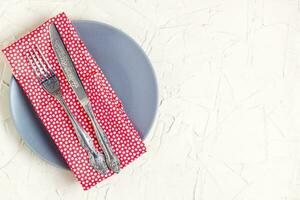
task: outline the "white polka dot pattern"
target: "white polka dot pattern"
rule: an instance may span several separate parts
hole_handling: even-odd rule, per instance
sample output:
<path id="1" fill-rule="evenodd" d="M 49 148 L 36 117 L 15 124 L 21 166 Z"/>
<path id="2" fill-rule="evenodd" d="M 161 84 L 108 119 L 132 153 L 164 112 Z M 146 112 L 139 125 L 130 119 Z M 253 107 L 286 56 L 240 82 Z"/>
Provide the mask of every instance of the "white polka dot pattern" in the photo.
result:
<path id="1" fill-rule="evenodd" d="M 121 169 L 145 152 L 146 148 L 137 131 L 126 115 L 121 102 L 110 85 L 102 72 L 79 37 L 74 27 L 63 12 L 55 17 L 50 19 L 40 26 L 14 43 L 2 50 L 10 63 L 12 72 L 23 89 L 25 93 L 31 102 L 37 114 L 46 128 L 73 172 L 85 190 L 86 190 L 113 174 L 111 171 L 105 176 L 98 173 L 89 165 L 87 153 L 80 145 L 71 123 L 61 105 L 51 96 L 45 91 L 35 77 L 26 60 L 25 53 L 36 45 L 40 47 L 59 78 L 65 100 L 73 114 L 82 126 L 92 137 L 96 147 L 101 150 L 97 142 L 93 128 L 91 123 L 68 83 L 60 67 L 50 43 L 49 25 L 54 22 L 60 32 L 66 47 L 76 67 L 79 76 L 90 99 L 93 109 L 98 120 L 105 131 L 110 141 L 114 151 L 120 160 Z"/>

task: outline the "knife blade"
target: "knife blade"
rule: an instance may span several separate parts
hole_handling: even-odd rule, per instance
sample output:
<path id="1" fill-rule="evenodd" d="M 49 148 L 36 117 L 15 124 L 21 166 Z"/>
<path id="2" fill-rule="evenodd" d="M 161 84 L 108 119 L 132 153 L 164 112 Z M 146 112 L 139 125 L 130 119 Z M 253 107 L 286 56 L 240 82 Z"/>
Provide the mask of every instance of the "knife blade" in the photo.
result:
<path id="1" fill-rule="evenodd" d="M 54 24 L 50 24 L 50 37 L 52 45 L 53 48 L 59 63 L 67 79 L 75 93 L 78 99 L 83 106 L 87 104 L 88 102 L 88 98 L 85 91 L 81 81 L 78 76 L 77 72 L 71 59 L 67 51 L 59 33 L 56 28 Z"/>
<path id="2" fill-rule="evenodd" d="M 72 60 L 66 48 L 59 32 L 56 27 L 54 23 L 52 23 L 49 28 L 50 30 L 50 38 L 52 46 L 61 68 L 68 81 L 76 95 L 79 101 L 84 108 L 90 119 L 92 123 L 96 133 L 97 139 L 105 155 L 106 161 L 109 168 L 114 172 L 118 173 L 120 169 L 120 165 L 119 161 L 117 157 L 114 153 L 109 141 L 106 135 L 96 119 L 91 106 L 89 100 L 82 83 L 77 73 L 76 69 Z"/>

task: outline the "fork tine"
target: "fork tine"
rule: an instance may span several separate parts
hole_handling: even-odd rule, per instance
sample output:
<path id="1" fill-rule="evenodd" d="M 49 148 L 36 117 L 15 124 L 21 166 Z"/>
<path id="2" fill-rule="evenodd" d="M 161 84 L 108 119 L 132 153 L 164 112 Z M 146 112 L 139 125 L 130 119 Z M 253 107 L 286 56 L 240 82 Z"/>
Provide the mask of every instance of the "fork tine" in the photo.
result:
<path id="1" fill-rule="evenodd" d="M 54 74 L 54 72 L 51 66 L 48 62 L 46 58 L 44 56 L 40 48 L 38 47 L 40 46 L 36 46 L 37 49 L 42 58 L 50 72 L 53 74 Z"/>
<path id="2" fill-rule="evenodd" d="M 41 64 L 39 65 L 43 67 L 41 68 L 43 68 L 45 73 L 46 73 L 46 75 L 50 73 L 47 69 L 45 65 L 36 51 L 37 50 L 33 50 L 34 54 L 37 59 L 39 64 Z"/>
<path id="3" fill-rule="evenodd" d="M 39 74 L 34 66 L 34 65 L 29 57 L 27 53 L 25 55 L 31 66 L 30 66 L 33 70 L 37 78 L 40 82 L 43 80 L 41 79 Z"/>
<path id="4" fill-rule="evenodd" d="M 32 58 L 35 65 L 36 69 L 38 69 L 38 70 L 43 77 L 44 78 L 46 79 L 46 76 L 43 70 L 40 66 L 40 65 L 37 61 L 35 57 L 30 50 L 29 52 Z"/>

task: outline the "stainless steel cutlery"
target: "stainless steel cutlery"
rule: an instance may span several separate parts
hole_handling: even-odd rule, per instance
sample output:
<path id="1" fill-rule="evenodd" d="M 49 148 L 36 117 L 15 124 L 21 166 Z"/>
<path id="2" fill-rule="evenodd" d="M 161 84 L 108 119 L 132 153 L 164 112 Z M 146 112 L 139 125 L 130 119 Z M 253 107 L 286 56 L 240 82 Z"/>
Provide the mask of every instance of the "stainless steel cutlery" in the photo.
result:
<path id="1" fill-rule="evenodd" d="M 97 139 L 104 153 L 106 162 L 108 166 L 113 172 L 118 173 L 120 169 L 120 163 L 112 148 L 110 143 L 105 133 L 96 119 L 91 106 L 90 102 L 80 79 L 78 76 L 77 72 L 65 46 L 58 31 L 57 30 L 55 25 L 51 24 L 49 28 L 50 30 L 50 38 L 55 54 L 62 69 L 66 77 L 77 97 L 82 106 L 83 106 L 91 121 L 95 130 Z"/>
<path id="2" fill-rule="evenodd" d="M 97 151 L 90 136 L 77 121 L 71 112 L 64 100 L 61 89 L 58 77 L 55 74 L 51 66 L 46 59 L 41 50 L 37 45 L 30 51 L 26 52 L 26 57 L 31 67 L 42 86 L 47 92 L 58 100 L 66 112 L 72 123 L 79 141 L 81 145 L 88 153 L 91 166 L 102 174 L 107 174 L 108 168 L 117 174 L 120 170 L 120 162 L 113 150 L 109 141 L 104 131 L 97 121 L 85 90 L 67 50 L 55 25 L 51 24 L 49 28 L 50 30 L 50 38 L 53 49 L 60 66 L 70 85 L 75 93 L 80 103 L 89 117 L 94 128 L 98 142 L 104 153 Z"/>
<path id="3" fill-rule="evenodd" d="M 82 146 L 87 152 L 89 156 L 89 160 L 92 167 L 101 173 L 106 174 L 108 169 L 106 164 L 105 159 L 103 154 L 97 151 L 90 136 L 85 131 L 77 121 L 69 109 L 63 97 L 59 81 L 52 68 L 45 58 L 40 48 L 36 47 L 31 51 L 27 52 L 26 55 L 28 61 L 35 74 L 37 79 L 38 79 L 42 86 L 47 92 L 58 100 L 66 112 L 71 121 L 77 135 L 79 141 Z"/>

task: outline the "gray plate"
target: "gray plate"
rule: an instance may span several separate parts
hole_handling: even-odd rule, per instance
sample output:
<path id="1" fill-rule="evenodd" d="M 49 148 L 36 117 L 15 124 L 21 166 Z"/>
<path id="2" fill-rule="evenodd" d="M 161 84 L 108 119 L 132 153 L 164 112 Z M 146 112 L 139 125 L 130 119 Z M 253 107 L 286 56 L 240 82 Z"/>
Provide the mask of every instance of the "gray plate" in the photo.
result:
<path id="1" fill-rule="evenodd" d="M 147 57 L 139 46 L 128 36 L 119 30 L 105 24 L 97 22 L 80 20 L 73 22 L 81 38 L 85 43 L 90 52 L 100 66 L 102 70 L 122 101 L 128 115 L 133 122 L 143 139 L 146 137 L 154 120 L 157 109 L 158 93 L 157 85 L 155 75 L 151 65 Z M 20 135 L 29 147 L 42 158 L 53 164 L 67 168 L 67 166 L 49 135 L 35 114 L 32 107 L 27 98 L 23 93 L 16 80 L 12 78 L 10 86 L 10 108 L 15 125 Z"/>

